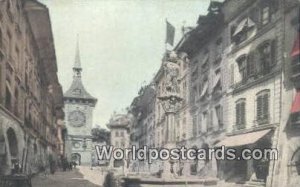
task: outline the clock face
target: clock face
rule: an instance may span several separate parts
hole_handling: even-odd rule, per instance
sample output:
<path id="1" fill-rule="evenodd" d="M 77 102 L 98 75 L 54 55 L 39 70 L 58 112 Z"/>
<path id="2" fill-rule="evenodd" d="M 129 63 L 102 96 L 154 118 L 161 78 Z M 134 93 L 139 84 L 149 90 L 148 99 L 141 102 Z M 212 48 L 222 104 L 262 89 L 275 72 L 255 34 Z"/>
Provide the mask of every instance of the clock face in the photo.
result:
<path id="1" fill-rule="evenodd" d="M 72 126 L 76 127 L 80 127 L 84 125 L 86 121 L 86 118 L 84 113 L 80 111 L 72 111 L 69 115 L 69 121 Z"/>

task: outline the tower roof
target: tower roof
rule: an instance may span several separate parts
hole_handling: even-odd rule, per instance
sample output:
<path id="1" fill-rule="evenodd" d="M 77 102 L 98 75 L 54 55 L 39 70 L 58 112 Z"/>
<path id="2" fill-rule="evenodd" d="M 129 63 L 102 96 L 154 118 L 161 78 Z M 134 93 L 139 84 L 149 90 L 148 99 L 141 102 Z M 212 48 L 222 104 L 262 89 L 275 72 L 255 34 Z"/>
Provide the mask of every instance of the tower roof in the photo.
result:
<path id="1" fill-rule="evenodd" d="M 80 56 L 79 45 L 78 39 L 77 37 L 76 52 L 75 56 L 74 67 L 72 68 L 77 69 L 82 69 L 81 66 Z"/>
<path id="2" fill-rule="evenodd" d="M 73 81 L 69 89 L 65 92 L 64 97 L 66 99 L 70 98 L 77 99 L 83 99 L 90 100 L 94 103 L 98 102 L 97 101 L 97 99 L 87 92 L 83 85 L 81 78 L 81 71 L 82 71 L 80 59 L 79 47 L 78 40 L 77 41 L 77 45 L 76 49 L 75 60 L 73 68 L 74 75 L 73 77 Z"/>

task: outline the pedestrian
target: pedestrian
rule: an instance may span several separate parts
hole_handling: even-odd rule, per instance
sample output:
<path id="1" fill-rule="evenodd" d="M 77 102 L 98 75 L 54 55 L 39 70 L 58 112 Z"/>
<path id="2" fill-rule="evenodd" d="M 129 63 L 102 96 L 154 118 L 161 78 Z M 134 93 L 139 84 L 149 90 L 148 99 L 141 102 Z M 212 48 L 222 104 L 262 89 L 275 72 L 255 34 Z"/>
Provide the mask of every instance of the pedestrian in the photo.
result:
<path id="1" fill-rule="evenodd" d="M 73 169 L 72 162 L 70 162 L 68 163 L 69 167 L 69 170 L 72 170 Z"/>

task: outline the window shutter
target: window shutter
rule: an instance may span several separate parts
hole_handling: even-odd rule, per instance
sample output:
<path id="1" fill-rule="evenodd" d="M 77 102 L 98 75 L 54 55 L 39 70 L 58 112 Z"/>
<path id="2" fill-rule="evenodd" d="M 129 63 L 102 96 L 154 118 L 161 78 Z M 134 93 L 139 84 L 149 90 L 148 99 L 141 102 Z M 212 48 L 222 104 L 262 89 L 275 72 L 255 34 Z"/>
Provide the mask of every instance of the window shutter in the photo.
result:
<path id="1" fill-rule="evenodd" d="M 236 105 L 236 125 L 239 125 L 240 123 L 240 105 L 238 102 Z"/>
<path id="2" fill-rule="evenodd" d="M 259 53 L 258 50 L 255 50 L 252 55 L 253 55 L 253 60 L 255 64 L 255 65 L 254 69 L 255 67 L 255 71 L 256 75 L 258 73 L 260 73 L 262 64 L 261 58 Z"/>
<path id="3" fill-rule="evenodd" d="M 262 100 L 262 96 L 258 96 L 257 99 L 257 120 L 261 120 L 262 116 L 262 111 L 263 113 L 262 109 L 263 111 L 262 104 L 263 106 Z"/>
<path id="4" fill-rule="evenodd" d="M 219 115 L 219 120 L 222 124 L 223 122 L 223 107 L 221 105 L 219 109 L 220 110 Z"/>
<path id="5" fill-rule="evenodd" d="M 268 118 L 269 110 L 269 95 L 268 94 L 264 94 L 263 97 L 263 118 L 266 119 Z"/>
<path id="6" fill-rule="evenodd" d="M 242 102 L 240 107 L 241 113 L 240 111 L 241 117 L 241 124 L 244 125 L 245 125 L 245 102 Z"/>
<path id="7" fill-rule="evenodd" d="M 255 57 L 255 53 L 253 52 L 251 52 L 248 57 L 247 64 L 247 68 L 248 76 L 253 76 L 255 73 L 255 64 L 256 66 Z"/>
<path id="8" fill-rule="evenodd" d="M 254 8 L 250 11 L 250 15 L 251 21 L 252 19 L 255 23 L 257 27 L 260 27 L 260 12 L 259 8 Z"/>
<path id="9" fill-rule="evenodd" d="M 271 59 L 271 65 L 275 65 L 276 63 L 276 59 L 277 61 L 276 56 L 276 52 L 277 54 L 276 50 L 277 44 L 277 40 L 275 39 L 271 41 L 271 56 L 270 61 Z"/>

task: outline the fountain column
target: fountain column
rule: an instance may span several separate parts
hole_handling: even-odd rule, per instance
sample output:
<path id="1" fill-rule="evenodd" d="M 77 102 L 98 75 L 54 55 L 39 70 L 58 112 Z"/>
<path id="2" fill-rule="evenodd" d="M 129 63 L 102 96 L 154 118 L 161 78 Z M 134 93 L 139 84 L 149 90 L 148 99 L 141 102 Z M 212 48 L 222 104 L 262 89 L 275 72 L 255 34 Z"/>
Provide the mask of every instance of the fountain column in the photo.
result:
<path id="1" fill-rule="evenodd" d="M 175 52 L 170 52 L 166 57 L 163 62 L 164 74 L 164 85 L 162 94 L 158 96 L 164 110 L 166 117 L 166 123 L 167 121 L 166 128 L 167 126 L 166 132 L 166 136 L 164 148 L 171 149 L 176 147 L 176 136 L 175 119 L 175 115 L 179 110 L 181 106 L 182 101 L 182 97 L 180 95 L 178 80 L 180 76 L 180 67 L 178 64 L 179 59 Z M 164 162 L 162 177 L 165 178 L 172 178 L 176 175 L 173 169 L 174 161 L 169 160 Z"/>

